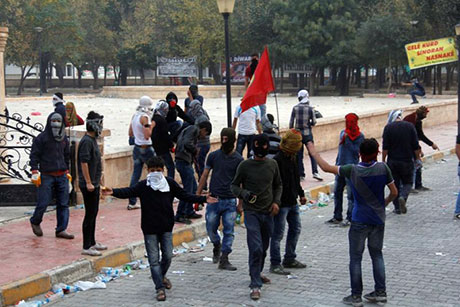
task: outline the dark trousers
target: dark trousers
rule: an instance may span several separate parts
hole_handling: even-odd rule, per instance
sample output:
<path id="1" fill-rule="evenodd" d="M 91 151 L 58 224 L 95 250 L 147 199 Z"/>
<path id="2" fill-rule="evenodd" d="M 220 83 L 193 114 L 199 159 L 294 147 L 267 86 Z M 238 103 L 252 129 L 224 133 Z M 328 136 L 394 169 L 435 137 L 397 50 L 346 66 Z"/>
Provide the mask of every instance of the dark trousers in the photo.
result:
<path id="1" fill-rule="evenodd" d="M 421 92 L 423 91 L 416 89 L 418 90 L 414 90 L 410 92 L 410 94 L 412 98 L 413 102 L 417 102 L 417 100 L 415 96 L 421 96 L 421 97 L 425 96 L 425 92 Z"/>
<path id="2" fill-rule="evenodd" d="M 284 234 L 286 222 L 288 223 L 288 230 L 286 240 L 285 254 L 283 263 L 290 263 L 296 259 L 296 252 L 295 252 L 299 236 L 300 236 L 301 230 L 300 210 L 298 204 L 293 206 L 285 207 L 281 207 L 279 213 L 274 218 L 274 229 L 270 244 L 270 261 L 273 266 L 281 265 L 281 259 L 280 244 Z"/>
<path id="3" fill-rule="evenodd" d="M 174 179 L 175 175 L 175 164 L 170 153 L 169 152 L 159 155 L 164 161 L 167 169 L 167 176 L 173 179 Z"/>
<path id="4" fill-rule="evenodd" d="M 398 212 L 400 209 L 399 202 L 399 198 L 402 197 L 407 201 L 413 182 L 414 164 L 411 160 L 411 162 L 402 161 L 388 160 L 387 164 L 391 170 L 394 180 L 396 186 L 398 190 L 398 196 L 393 202 L 396 211 Z"/>
<path id="5" fill-rule="evenodd" d="M 197 183 L 195 179 L 193 168 L 191 164 L 183 160 L 177 159 L 176 162 L 176 168 L 180 175 L 182 182 L 184 190 L 191 194 L 195 194 L 197 187 Z M 193 204 L 189 202 L 187 202 L 180 200 L 178 206 L 176 213 L 176 218 L 182 217 L 186 217 L 191 215 L 194 213 Z"/>
<path id="6" fill-rule="evenodd" d="M 350 263 L 349 265 L 352 295 L 356 295 L 361 296 L 363 291 L 362 275 L 361 264 L 366 240 L 367 238 L 368 249 L 372 262 L 375 287 L 375 291 L 386 291 L 385 278 L 385 266 L 382 252 L 384 235 L 384 225 L 371 225 L 356 223 L 352 222 L 349 232 L 349 245 Z"/>
<path id="7" fill-rule="evenodd" d="M 421 167 L 415 170 L 415 172 L 414 185 L 415 189 L 421 188 L 423 186 L 422 183 L 422 169 Z"/>
<path id="8" fill-rule="evenodd" d="M 244 211 L 244 221 L 247 232 L 247 242 L 249 253 L 249 269 L 251 281 L 249 288 L 258 288 L 262 287 L 261 273 L 263 270 L 265 259 L 270 242 L 270 238 L 273 232 L 273 217 L 268 214 L 259 213 L 252 211 Z"/>
<path id="9" fill-rule="evenodd" d="M 32 217 L 31 216 L 30 222 L 35 225 L 39 225 L 42 221 L 43 216 L 46 211 L 47 207 L 53 200 L 53 192 L 56 199 L 56 211 L 57 221 L 56 234 L 67 229 L 69 218 L 69 182 L 65 174 L 60 176 L 54 176 L 43 174 L 41 176 L 41 184 L 38 189 L 37 204 Z"/>
<path id="10" fill-rule="evenodd" d="M 85 214 L 82 226 L 83 238 L 83 249 L 88 249 L 96 244 L 95 238 L 96 220 L 97 215 L 99 207 L 100 191 L 99 187 L 95 188 L 94 191 L 90 192 L 84 187 L 80 187 L 83 197 L 85 210 Z"/>
<path id="11" fill-rule="evenodd" d="M 199 151 L 195 165 L 195 169 L 198 176 L 198 180 L 200 180 L 200 179 L 205 167 L 205 163 L 207 155 L 210 150 L 210 144 L 200 144 L 196 146 L 199 148 Z M 206 188 L 206 183 L 205 186 Z"/>
<path id="12" fill-rule="evenodd" d="M 144 237 L 145 248 L 147 253 L 152 279 L 155 285 L 156 290 L 163 289 L 165 288 L 163 281 L 164 277 L 165 277 L 170 266 L 173 254 L 172 232 L 168 232 L 160 234 L 145 234 Z M 160 249 L 161 251 L 161 261 L 160 258 Z"/>
<path id="13" fill-rule="evenodd" d="M 247 158 L 251 157 L 250 156 L 250 153 L 252 149 L 252 145 L 253 139 L 255 135 L 246 135 L 238 134 L 237 144 L 236 151 L 242 155 L 242 153 L 246 145 L 247 145 Z"/>
<path id="14" fill-rule="evenodd" d="M 304 152 L 304 146 L 302 146 L 301 150 L 297 153 L 298 161 L 299 173 L 300 177 L 305 177 L 305 171 L 303 162 Z M 312 170 L 312 174 L 318 173 L 318 168 L 316 160 L 309 154 Z M 307 142 L 309 142 L 309 141 L 313 142 L 313 137 L 310 133 L 310 135 L 303 135 L 302 138 L 302 142 L 306 147 Z"/>

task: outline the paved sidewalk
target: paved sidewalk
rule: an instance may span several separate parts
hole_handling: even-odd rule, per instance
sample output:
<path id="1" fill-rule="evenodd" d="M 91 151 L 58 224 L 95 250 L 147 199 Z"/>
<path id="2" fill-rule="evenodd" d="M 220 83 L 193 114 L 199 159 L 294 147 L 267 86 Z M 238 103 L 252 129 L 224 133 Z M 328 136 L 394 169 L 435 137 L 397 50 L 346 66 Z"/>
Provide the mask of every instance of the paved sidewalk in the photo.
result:
<path id="1" fill-rule="evenodd" d="M 174 287 L 167 291 L 167 302 L 157 303 L 149 270 L 133 271 L 131 279 L 127 277 L 108 283 L 106 290 L 92 290 L 69 295 L 53 305 L 58 307 L 75 306 L 165 306 L 343 306 L 340 299 L 349 293 L 348 252 L 347 229 L 327 225 L 323 222 L 332 216 L 333 204 L 329 206 L 302 213 L 302 232 L 297 249 L 298 259 L 307 263 L 307 269 L 292 271 L 298 279 L 288 279 L 284 276 L 278 276 L 267 272 L 269 260 L 267 258 L 265 272 L 273 282 L 263 287 L 261 301 L 255 302 L 249 299 L 249 282 L 247 260 L 248 255 L 244 228 L 237 226 L 233 252 L 230 259 L 239 269 L 235 272 L 220 271 L 210 262 L 204 262 L 203 257 L 212 257 L 212 245 L 208 244 L 204 252 L 193 254 L 183 254 L 174 258 L 168 275 Z M 410 195 L 407 215 L 393 215 L 391 204 L 387 210 L 387 219 L 384 246 L 384 254 L 387 278 L 388 306 L 460 306 L 460 253 L 458 242 L 458 234 L 460 223 L 452 219 L 458 185 L 457 176 L 457 158 L 449 155 L 445 160 L 428 164 L 424 172 L 424 183 L 434 191 Z M 366 250 L 363 259 L 363 280 L 365 293 L 373 290 L 372 268 L 369 255 Z M 175 275 L 174 271 L 185 271 Z M 374 304 L 365 304 L 365 306 L 377 306 Z"/>

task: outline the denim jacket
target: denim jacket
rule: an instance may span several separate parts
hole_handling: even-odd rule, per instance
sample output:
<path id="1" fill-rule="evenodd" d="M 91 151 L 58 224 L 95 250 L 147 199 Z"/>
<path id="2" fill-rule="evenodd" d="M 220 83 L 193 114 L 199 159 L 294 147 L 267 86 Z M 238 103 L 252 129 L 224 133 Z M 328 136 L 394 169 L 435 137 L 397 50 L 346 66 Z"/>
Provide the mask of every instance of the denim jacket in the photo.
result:
<path id="1" fill-rule="evenodd" d="M 364 139 L 363 132 L 353 141 L 347 136 L 342 144 L 339 144 L 337 157 L 336 160 L 336 165 L 357 164 L 359 161 L 359 148 Z M 341 141 L 345 132 L 343 129 L 340 134 L 339 140 Z"/>

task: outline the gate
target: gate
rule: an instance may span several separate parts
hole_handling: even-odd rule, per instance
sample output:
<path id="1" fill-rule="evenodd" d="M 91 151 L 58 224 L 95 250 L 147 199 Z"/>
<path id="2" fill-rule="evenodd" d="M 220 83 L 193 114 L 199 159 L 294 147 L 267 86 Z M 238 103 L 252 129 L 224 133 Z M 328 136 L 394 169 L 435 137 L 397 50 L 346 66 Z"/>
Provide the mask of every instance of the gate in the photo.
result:
<path id="1" fill-rule="evenodd" d="M 40 123 L 32 124 L 30 117 L 24 118 L 18 113 L 14 113 L 10 116 L 6 109 L 5 114 L 0 114 L 0 181 L 10 181 L 0 185 L 0 206 L 27 205 L 34 205 L 36 201 L 36 187 L 30 183 L 31 174 L 30 169 L 30 154 L 33 140 L 40 132 L 44 130 L 44 126 Z"/>

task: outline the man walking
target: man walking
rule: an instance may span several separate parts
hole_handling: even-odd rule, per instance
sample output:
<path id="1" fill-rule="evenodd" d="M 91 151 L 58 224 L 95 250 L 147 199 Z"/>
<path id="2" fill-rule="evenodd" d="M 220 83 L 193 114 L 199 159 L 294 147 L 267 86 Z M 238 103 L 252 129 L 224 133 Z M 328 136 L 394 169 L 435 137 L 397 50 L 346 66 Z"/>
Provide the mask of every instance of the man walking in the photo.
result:
<path id="1" fill-rule="evenodd" d="M 206 226 L 208 235 L 214 246 L 213 251 L 213 263 L 219 263 L 218 269 L 233 271 L 237 269 L 229 262 L 228 257 L 232 250 L 232 245 L 234 238 L 234 225 L 236 217 L 237 205 L 235 196 L 230 189 L 231 183 L 235 175 L 238 166 L 243 160 L 242 156 L 234 150 L 236 138 L 236 133 L 234 129 L 230 128 L 223 128 L 221 132 L 221 148 L 209 154 L 204 171 L 201 177 L 197 191 L 197 195 L 201 195 L 203 188 L 206 184 L 210 171 L 212 171 L 210 186 L 210 195 L 218 199 L 217 203 L 206 206 Z M 223 238 L 221 239 L 218 233 L 218 228 L 222 219 L 223 228 Z"/>
<path id="2" fill-rule="evenodd" d="M 262 134 L 254 137 L 253 142 L 254 159 L 248 159 L 239 164 L 235 177 L 232 182 L 231 189 L 234 195 L 243 200 L 244 220 L 247 232 L 247 243 L 249 251 L 249 268 L 251 281 L 250 284 L 251 291 L 250 298 L 257 301 L 260 297 L 260 289 L 263 283 L 270 283 L 269 279 L 261 274 L 263 270 L 267 249 L 268 249 L 273 230 L 273 216 L 278 214 L 282 191 L 282 183 L 278 167 L 276 161 L 266 158 L 269 148 L 269 141 L 266 135 Z"/>
<path id="3" fill-rule="evenodd" d="M 359 147 L 364 139 L 364 135 L 360 131 L 358 124 L 359 117 L 354 113 L 350 113 L 345 116 L 345 122 L 346 128 L 340 132 L 338 152 L 336 160 L 336 165 L 358 164 L 359 160 Z M 334 189 L 334 214 L 333 218 L 327 221 L 328 224 L 339 224 L 344 227 L 350 226 L 351 221 L 351 217 L 353 205 L 353 196 L 348 179 L 342 176 L 336 175 Z M 343 212 L 343 194 L 345 186 L 347 190 L 348 208 L 346 214 L 346 220 L 343 222 L 342 210 Z"/>
<path id="4" fill-rule="evenodd" d="M 103 126 L 103 116 L 92 111 L 88 113 L 86 121 L 86 133 L 81 140 L 78 147 L 78 162 L 79 186 L 83 196 L 85 211 L 85 215 L 82 226 L 83 236 L 83 246 L 82 255 L 101 256 L 100 251 L 108 248 L 95 240 L 96 219 L 99 207 L 100 191 L 100 186 L 102 174 L 102 165 L 101 154 L 97 143 L 97 139 L 101 134 Z"/>
<path id="5" fill-rule="evenodd" d="M 55 236 L 59 238 L 70 239 L 74 239 L 74 235 L 67 233 L 66 231 L 69 219 L 69 181 L 71 177 L 69 173 L 70 157 L 70 153 L 69 142 L 65 134 L 65 126 L 64 119 L 58 112 L 53 112 L 48 117 L 46 126 L 44 131 L 39 134 L 33 141 L 30 157 L 30 163 L 32 175 L 31 181 L 38 187 L 37 204 L 30 222 L 34 234 L 39 237 L 43 236 L 43 232 L 40 226 L 42 219 L 47 207 L 53 199 L 53 192 L 56 199 L 56 206 L 57 226 L 55 232 Z"/>
<path id="6" fill-rule="evenodd" d="M 300 198 L 300 204 L 306 204 L 306 199 L 303 189 L 300 184 L 300 178 L 297 166 L 297 153 L 303 145 L 302 142 L 302 136 L 299 131 L 290 128 L 283 137 L 280 144 L 280 150 L 273 159 L 277 162 L 283 187 L 279 212 L 274 218 L 274 229 L 270 245 L 270 272 L 282 275 L 289 275 L 290 273 L 283 268 L 306 268 L 306 265 L 296 260 L 296 248 L 301 229 L 300 211 L 297 202 L 297 198 Z M 288 229 L 284 259 L 281 265 L 280 243 L 283 237 L 286 223 L 288 223 Z"/>
<path id="7" fill-rule="evenodd" d="M 391 171 L 385 163 L 377 162 L 377 158 L 379 146 L 378 142 L 373 138 L 363 140 L 360 146 L 360 154 L 362 162 L 357 165 L 351 164 L 339 166 L 329 165 L 315 150 L 313 143 L 308 144 L 310 152 L 315 158 L 323 171 L 346 177 L 350 182 L 354 196 L 354 202 L 351 226 L 349 232 L 349 242 L 351 295 L 343 298 L 343 303 L 357 307 L 363 306 L 362 297 L 363 287 L 361 265 L 366 239 L 373 267 L 373 272 L 375 284 L 374 291 L 363 296 L 372 303 L 386 303 L 387 301 L 384 258 L 382 253 L 385 223 L 385 207 L 397 196 L 397 190 L 392 177 Z M 389 186 L 390 194 L 385 199 L 385 186 Z"/>
<path id="8" fill-rule="evenodd" d="M 129 136 L 134 138 L 133 161 L 134 162 L 132 175 L 130 185 L 130 187 L 134 187 L 140 179 L 142 173 L 142 169 L 147 160 L 151 158 L 155 155 L 152 145 L 151 135 L 154 127 L 154 122 L 152 125 L 152 120 L 153 110 L 152 106 L 153 102 L 151 98 L 147 96 L 144 96 L 140 98 L 139 104 L 129 126 Z M 140 205 L 135 203 L 138 201 L 133 196 L 129 201 L 127 208 L 128 210 L 139 209 Z"/>
<path id="9" fill-rule="evenodd" d="M 300 90 L 298 93 L 298 99 L 299 103 L 293 107 L 290 119 L 289 128 L 294 128 L 300 131 L 302 135 L 302 142 L 305 146 L 309 142 L 313 142 L 312 127 L 316 125 L 316 118 L 315 113 L 313 109 L 310 105 L 309 94 L 307 90 Z M 305 179 L 305 172 L 303 162 L 303 158 L 304 152 L 302 147 L 298 154 L 298 166 L 301 179 Z M 313 178 L 319 181 L 323 180 L 319 175 L 316 160 L 309 154 L 311 162 L 312 172 Z"/>
<path id="10" fill-rule="evenodd" d="M 392 172 L 395 183 L 398 190 L 398 198 L 393 201 L 395 214 L 407 213 L 406 203 L 413 183 L 414 163 L 421 163 L 420 158 L 420 148 L 418 142 L 417 134 L 414 125 L 402 120 L 402 110 L 392 110 L 389 115 L 388 123 L 385 127 L 383 133 L 383 142 L 382 161 L 384 162 L 388 159 L 387 163 Z"/>
<path id="11" fill-rule="evenodd" d="M 194 174 L 192 163 L 196 158 L 197 152 L 197 140 L 201 137 L 211 134 L 212 130 L 211 122 L 205 121 L 196 125 L 192 125 L 184 129 L 180 134 L 178 138 L 175 155 L 176 163 L 176 168 L 180 175 L 184 190 L 189 193 L 196 193 L 197 185 Z M 195 213 L 192 203 L 181 200 L 179 203 L 176 213 L 175 221 L 179 223 L 191 224 L 190 219 L 200 218 L 203 215 Z"/>
<path id="12" fill-rule="evenodd" d="M 439 150 L 439 147 L 434 143 L 424 134 L 422 126 L 422 121 L 426 118 L 429 111 L 427 107 L 421 105 L 416 111 L 404 117 L 404 121 L 412 123 L 415 127 L 419 141 L 423 141 L 426 144 L 431 147 L 435 150 Z M 415 182 L 414 187 L 416 192 L 430 190 L 430 189 L 422 185 L 422 165 L 415 165 Z"/>
<path id="13" fill-rule="evenodd" d="M 169 111 L 169 106 L 167 102 L 163 100 L 161 100 L 156 104 L 152 122 L 155 127 L 152 132 L 151 138 L 153 147 L 155 152 L 157 156 L 161 157 L 164 161 L 167 168 L 167 172 L 168 176 L 174 179 L 175 173 L 175 165 L 170 152 L 173 151 L 174 145 L 171 136 L 168 131 L 168 125 L 166 119 L 167 115 Z"/>
<path id="14" fill-rule="evenodd" d="M 242 155 L 244 149 L 247 144 L 247 158 L 249 158 L 252 147 L 253 141 L 254 136 L 258 133 L 262 133 L 260 125 L 261 115 L 259 106 L 254 106 L 243 112 L 241 107 L 242 106 L 238 105 L 235 110 L 234 118 L 232 126 L 233 129 L 236 129 L 238 123 L 238 133 L 237 146 L 236 151 Z"/>

